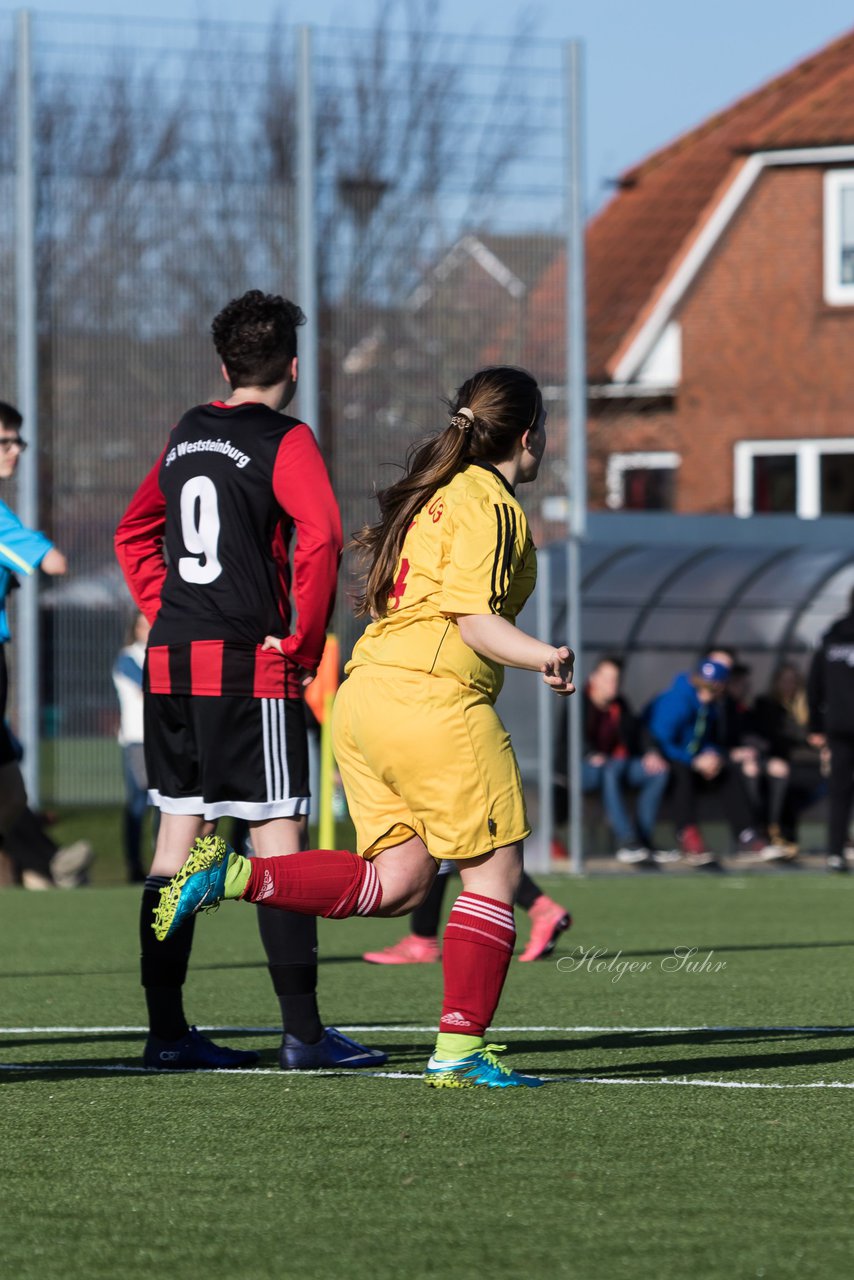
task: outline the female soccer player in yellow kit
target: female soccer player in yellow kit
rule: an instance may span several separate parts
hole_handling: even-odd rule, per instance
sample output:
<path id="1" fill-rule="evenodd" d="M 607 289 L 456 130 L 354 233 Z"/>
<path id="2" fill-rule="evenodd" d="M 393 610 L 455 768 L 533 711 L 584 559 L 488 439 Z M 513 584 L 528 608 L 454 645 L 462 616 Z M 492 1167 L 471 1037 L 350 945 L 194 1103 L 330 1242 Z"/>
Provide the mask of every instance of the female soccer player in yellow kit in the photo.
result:
<path id="1" fill-rule="evenodd" d="M 368 569 L 361 606 L 373 619 L 356 645 L 334 708 L 334 746 L 357 836 L 358 855 L 343 851 L 310 851 L 277 858 L 242 858 L 216 836 L 198 840 L 187 863 L 163 891 L 154 932 L 164 938 L 190 913 L 228 896 L 327 917 L 406 914 L 423 899 L 443 858 L 459 860 L 463 889 L 452 910 L 443 941 L 444 997 L 436 1048 L 425 1071 L 428 1083 L 438 1087 L 535 1085 L 543 1082 L 507 1069 L 483 1041 L 504 983 L 515 939 L 512 903 L 522 867 L 522 840 L 530 833 L 517 763 L 506 731 L 494 709 L 506 665 L 537 671 L 559 695 L 573 692 L 571 650 L 541 642 L 514 627 L 515 619 L 533 588 L 536 575 L 535 549 L 514 486 L 535 480 L 545 448 L 545 411 L 535 379 L 520 368 L 498 367 L 482 370 L 459 388 L 446 429 L 411 454 L 404 477 L 379 494 L 380 520 L 357 536 Z"/>

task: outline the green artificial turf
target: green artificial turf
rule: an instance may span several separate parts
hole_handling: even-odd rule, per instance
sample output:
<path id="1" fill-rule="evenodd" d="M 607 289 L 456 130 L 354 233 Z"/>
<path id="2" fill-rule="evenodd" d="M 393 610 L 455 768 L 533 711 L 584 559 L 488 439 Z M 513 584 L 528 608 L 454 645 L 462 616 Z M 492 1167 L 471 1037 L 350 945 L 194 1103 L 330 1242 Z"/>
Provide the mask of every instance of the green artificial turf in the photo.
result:
<path id="1" fill-rule="evenodd" d="M 143 1019 L 136 969 L 138 892 L 125 887 L 42 893 L 0 892 L 0 1005 L 3 1117 L 0 1169 L 0 1259 L 13 1280 L 164 1276 L 180 1280 L 459 1277 L 700 1278 L 849 1276 L 854 1242 L 849 1126 L 854 1090 L 827 1086 L 854 1082 L 854 1011 L 850 995 L 854 883 L 816 873 L 755 876 L 666 875 L 545 880 L 550 892 L 571 905 L 577 922 L 551 960 L 512 967 L 493 1038 L 512 1047 L 512 1065 L 556 1078 L 538 1090 L 431 1091 L 416 1077 L 429 1052 L 440 999 L 440 966 L 370 967 L 359 956 L 400 936 L 403 921 L 321 922 L 321 999 L 325 1019 L 390 1052 L 389 1076 L 288 1075 L 275 1069 L 277 1036 L 251 1030 L 222 1033 L 222 1042 L 262 1049 L 262 1071 L 228 1074 L 136 1074 L 143 1042 Z M 228 904 L 199 922 L 187 996 L 188 1012 L 202 1027 L 272 1028 L 275 1007 L 250 907 Z M 676 948 L 696 949 L 693 973 L 673 959 Z M 520 942 L 527 938 L 527 919 L 519 912 Z"/>

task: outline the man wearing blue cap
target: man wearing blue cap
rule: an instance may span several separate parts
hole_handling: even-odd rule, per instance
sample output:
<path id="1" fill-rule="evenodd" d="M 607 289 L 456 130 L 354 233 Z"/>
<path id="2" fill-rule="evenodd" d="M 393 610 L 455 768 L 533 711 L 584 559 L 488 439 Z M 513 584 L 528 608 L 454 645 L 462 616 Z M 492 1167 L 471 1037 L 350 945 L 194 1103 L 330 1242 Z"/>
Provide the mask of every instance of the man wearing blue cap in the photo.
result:
<path id="1" fill-rule="evenodd" d="M 778 857 L 778 851 L 760 838 L 740 772 L 721 750 L 718 731 L 719 703 L 730 673 L 728 664 L 705 656 L 692 673 L 680 673 L 671 686 L 652 701 L 645 712 L 645 720 L 651 736 L 670 766 L 672 782 L 671 803 L 680 851 L 696 865 L 716 868 L 720 865 L 706 846 L 696 818 L 700 793 L 711 791 L 719 796 L 722 808 L 730 824 L 739 850 L 766 858 Z"/>

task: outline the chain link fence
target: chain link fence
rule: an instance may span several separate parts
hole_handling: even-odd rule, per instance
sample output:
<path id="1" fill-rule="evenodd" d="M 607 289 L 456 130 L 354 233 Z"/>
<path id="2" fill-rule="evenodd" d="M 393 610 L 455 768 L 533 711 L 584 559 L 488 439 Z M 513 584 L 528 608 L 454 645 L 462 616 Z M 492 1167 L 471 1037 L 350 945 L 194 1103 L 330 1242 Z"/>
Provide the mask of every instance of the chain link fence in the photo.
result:
<path id="1" fill-rule="evenodd" d="M 218 394 L 220 377 L 208 334 L 211 317 L 231 297 L 255 287 L 297 297 L 299 239 L 297 184 L 298 32 L 288 26 L 52 17 L 36 13 L 32 19 L 36 192 L 40 523 L 71 560 L 70 575 L 40 589 L 42 794 L 49 803 L 107 803 L 121 794 L 111 667 L 132 611 L 111 551 L 115 523 L 185 407 Z M 313 31 L 312 83 L 314 106 L 320 410 L 316 424 L 349 534 L 374 516 L 373 489 L 389 481 L 411 442 L 444 425 L 443 398 L 477 367 L 496 361 L 528 365 L 548 389 L 553 464 L 528 501 L 536 538 L 544 540 L 563 531 L 547 521 L 549 497 L 565 493 L 564 450 L 563 84 L 560 47 L 530 38 L 477 41 L 432 32 L 426 8 L 414 10 L 403 30 L 381 15 L 373 31 Z M 8 110 L 0 122 L 0 398 L 15 400 L 15 118 Z M 14 18 L 0 17 L 0 82 L 13 103 L 17 65 Z M 347 557 L 335 624 L 346 652 L 358 633 L 349 602 L 354 570 Z"/>

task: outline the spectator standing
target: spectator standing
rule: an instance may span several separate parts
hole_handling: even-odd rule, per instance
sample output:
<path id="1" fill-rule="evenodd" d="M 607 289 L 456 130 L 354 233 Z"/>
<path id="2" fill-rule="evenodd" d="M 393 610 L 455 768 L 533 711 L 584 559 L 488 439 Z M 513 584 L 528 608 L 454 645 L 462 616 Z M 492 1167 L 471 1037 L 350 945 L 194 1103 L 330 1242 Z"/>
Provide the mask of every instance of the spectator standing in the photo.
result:
<path id="1" fill-rule="evenodd" d="M 7 596 L 18 584 L 16 574 L 32 575 L 38 569 L 51 576 L 62 576 L 68 571 L 66 558 L 43 533 L 26 527 L 4 501 L 0 501 L 0 836 L 4 848 L 28 888 L 75 887 L 85 882 L 85 873 L 93 857 L 91 845 L 82 840 L 61 849 L 47 836 L 39 819 L 28 807 L 25 787 L 19 764 L 22 749 L 10 731 L 5 719 L 8 696 L 8 674 L 5 649 L 11 637 L 6 610 Z M 20 458 L 27 446 L 21 435 L 22 415 L 11 405 L 0 401 L 0 479 L 9 480 L 15 475 Z"/>
<path id="2" fill-rule="evenodd" d="M 838 619 L 824 635 L 813 659 L 808 679 L 809 741 L 816 748 L 829 748 L 830 758 L 827 840 L 827 865 L 830 870 L 847 874 L 850 870 L 845 854 L 854 788 L 854 591 L 852 591 L 847 614 Z"/>

